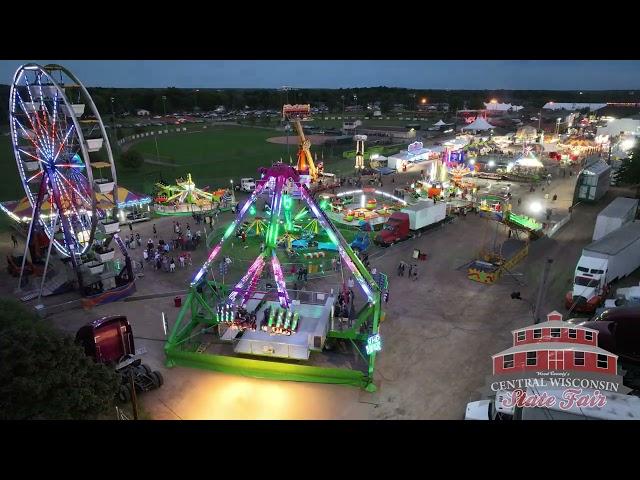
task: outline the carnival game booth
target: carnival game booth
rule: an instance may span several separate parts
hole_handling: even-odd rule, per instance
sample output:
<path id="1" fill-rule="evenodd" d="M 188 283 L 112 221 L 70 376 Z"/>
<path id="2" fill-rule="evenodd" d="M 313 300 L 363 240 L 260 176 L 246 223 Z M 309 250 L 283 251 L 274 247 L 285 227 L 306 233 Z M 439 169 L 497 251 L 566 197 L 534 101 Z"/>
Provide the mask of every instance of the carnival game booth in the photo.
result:
<path id="1" fill-rule="evenodd" d="M 395 170 L 399 172 L 404 172 L 410 167 L 416 167 L 424 171 L 428 176 L 435 176 L 437 169 L 437 162 L 442 152 L 442 148 L 436 146 L 428 148 L 424 147 L 422 142 L 414 142 L 408 146 L 407 151 L 402 151 L 394 155 L 389 156 L 387 160 L 387 167 Z"/>
<path id="2" fill-rule="evenodd" d="M 524 155 L 512 163 L 510 162 L 506 170 L 506 176 L 509 180 L 516 181 L 522 181 L 527 182 L 540 180 L 545 165 L 534 155 L 532 151 L 528 150 Z"/>
<path id="3" fill-rule="evenodd" d="M 509 200 L 505 195 L 493 194 L 482 194 L 477 196 L 477 208 L 480 215 L 499 221 L 503 220 L 505 213 L 505 211 L 509 209 Z"/>

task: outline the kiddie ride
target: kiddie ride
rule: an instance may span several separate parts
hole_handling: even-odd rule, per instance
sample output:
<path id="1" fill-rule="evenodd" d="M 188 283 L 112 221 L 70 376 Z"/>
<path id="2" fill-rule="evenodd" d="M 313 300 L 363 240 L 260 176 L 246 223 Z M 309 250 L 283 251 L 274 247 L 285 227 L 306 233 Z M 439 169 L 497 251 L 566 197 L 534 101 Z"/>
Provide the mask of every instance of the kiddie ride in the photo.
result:
<path id="1" fill-rule="evenodd" d="M 329 218 L 336 222 L 351 226 L 355 225 L 364 230 L 370 231 L 377 226 L 383 225 L 393 213 L 405 207 L 407 203 L 402 199 L 383 191 L 368 187 L 363 189 L 341 192 L 336 195 L 325 193 L 320 195 L 329 207 Z"/>
<path id="2" fill-rule="evenodd" d="M 126 316 L 111 316 L 101 318 L 87 324 L 79 329 L 76 335 L 76 343 L 83 347 L 86 355 L 93 358 L 96 362 L 112 366 L 121 377 L 121 384 L 119 394 L 119 399 L 124 402 L 129 402 L 133 394 L 132 379 L 136 392 L 143 392 L 159 388 L 164 382 L 162 375 L 159 371 L 153 371 L 146 365 L 141 363 L 141 359 L 136 356 L 132 329 Z"/>
<path id="3" fill-rule="evenodd" d="M 262 378 L 355 385 L 373 392 L 375 356 L 381 347 L 378 329 L 382 311 L 380 287 L 315 200 L 296 169 L 282 163 L 261 169 L 262 177 L 257 183 L 256 189 L 238 211 L 236 218 L 228 227 L 192 280 L 189 292 L 165 346 L 167 366 L 182 365 Z M 341 258 L 341 268 L 346 268 L 359 286 L 355 301 L 364 303 L 351 319 L 344 322 L 333 316 L 337 293 L 288 290 L 278 254 L 279 231 L 289 223 L 287 215 L 293 202 L 292 191 L 300 193 L 300 201 L 328 236 Z M 256 201 L 268 189 L 270 213 L 262 249 L 236 285 L 227 285 L 214 280 L 214 262 L 249 213 Z M 349 360 L 352 369 L 338 368 L 331 363 L 333 356 L 322 355 L 323 351 L 340 342 L 347 348 L 353 347 L 360 361 Z"/>
<path id="4" fill-rule="evenodd" d="M 165 185 L 161 183 L 156 183 L 155 209 L 157 213 L 164 215 L 190 215 L 194 212 L 201 212 L 210 211 L 219 206 L 228 206 L 226 204 L 232 201 L 233 195 L 226 189 L 221 189 L 211 192 L 196 187 L 189 172 L 186 179 L 176 179 L 176 185 Z"/>
<path id="5" fill-rule="evenodd" d="M 507 206 L 506 211 L 499 210 L 502 215 L 497 218 L 492 215 L 487 218 L 496 220 L 496 229 L 503 225 L 511 232 L 506 240 L 496 249 L 481 248 L 477 258 L 467 266 L 467 276 L 471 280 L 487 284 L 496 283 L 504 273 L 510 273 L 512 269 L 528 255 L 529 241 L 538 238 L 541 233 L 542 225 L 527 217 L 513 214 Z M 498 232 L 496 230 L 495 238 Z"/>

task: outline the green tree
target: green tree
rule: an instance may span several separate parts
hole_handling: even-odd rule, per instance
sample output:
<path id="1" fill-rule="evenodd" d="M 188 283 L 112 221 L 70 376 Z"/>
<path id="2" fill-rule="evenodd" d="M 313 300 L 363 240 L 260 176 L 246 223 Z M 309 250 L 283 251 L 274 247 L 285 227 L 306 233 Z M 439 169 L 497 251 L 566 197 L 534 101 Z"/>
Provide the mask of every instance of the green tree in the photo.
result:
<path id="1" fill-rule="evenodd" d="M 629 155 L 629 158 L 622 160 L 621 166 L 615 174 L 616 181 L 621 184 L 632 185 L 640 185 L 640 147 L 636 147 Z"/>
<path id="2" fill-rule="evenodd" d="M 71 337 L 63 335 L 16 301 L 10 300 L 0 300 L 0 420 L 58 419 L 93 419 L 111 410 L 120 384 L 120 378 L 113 369 L 96 363 L 84 354 L 83 349 L 75 344 Z"/>
<path id="3" fill-rule="evenodd" d="M 141 153 L 136 150 L 130 149 L 120 155 L 120 164 L 125 168 L 131 170 L 139 170 L 142 166 L 144 162 L 144 159 Z"/>

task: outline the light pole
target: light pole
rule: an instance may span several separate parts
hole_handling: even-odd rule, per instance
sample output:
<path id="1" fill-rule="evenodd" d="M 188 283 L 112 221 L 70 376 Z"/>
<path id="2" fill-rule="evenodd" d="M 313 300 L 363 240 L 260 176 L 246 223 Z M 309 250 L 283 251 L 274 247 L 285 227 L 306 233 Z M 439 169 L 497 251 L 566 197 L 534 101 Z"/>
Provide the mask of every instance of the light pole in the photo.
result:
<path id="1" fill-rule="evenodd" d="M 286 122 L 285 126 L 286 136 L 287 152 L 287 156 L 290 156 L 289 143 L 289 132 L 291 128 L 290 124 Z"/>
<path id="2" fill-rule="evenodd" d="M 560 136 L 559 135 L 559 131 L 561 120 L 560 116 L 559 118 L 558 116 L 556 123 L 556 137 Z"/>
<path id="3" fill-rule="evenodd" d="M 345 112 L 345 97 L 343 94 L 341 97 L 343 105 L 343 116 Z"/>
<path id="4" fill-rule="evenodd" d="M 165 116 L 166 118 L 166 100 L 167 98 L 164 94 L 162 97 L 163 105 L 164 118 Z"/>
<path id="5" fill-rule="evenodd" d="M 542 112 L 542 108 L 539 112 L 539 121 L 538 130 L 541 130 L 541 124 Z"/>
<path id="6" fill-rule="evenodd" d="M 199 91 L 199 89 L 196 89 L 194 94 L 195 104 L 194 111 L 197 111 L 198 109 L 197 98 L 197 94 Z"/>
<path id="7" fill-rule="evenodd" d="M 115 99 L 116 98 L 112 97 L 110 99 L 112 114 L 112 125 L 111 125 L 116 142 L 118 141 L 117 136 L 117 134 L 115 124 L 115 120 L 114 105 Z"/>

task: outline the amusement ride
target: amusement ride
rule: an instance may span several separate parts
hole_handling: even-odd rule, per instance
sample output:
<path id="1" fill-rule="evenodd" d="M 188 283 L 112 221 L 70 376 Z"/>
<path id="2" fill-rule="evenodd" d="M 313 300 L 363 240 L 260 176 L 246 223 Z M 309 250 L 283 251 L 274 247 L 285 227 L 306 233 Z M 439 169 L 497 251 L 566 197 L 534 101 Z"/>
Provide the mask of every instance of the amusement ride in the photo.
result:
<path id="1" fill-rule="evenodd" d="M 12 143 L 19 174 L 32 211 L 19 278 L 20 288 L 32 237 L 42 233 L 49 239 L 43 276 L 38 297 L 42 295 L 53 246 L 63 262 L 71 265 L 83 295 L 103 294 L 108 290 L 120 288 L 112 297 L 131 293 L 134 287 L 131 264 L 125 248 L 118 236 L 119 224 L 117 217 L 118 193 L 117 176 L 112 152 L 102 119 L 86 88 L 69 70 L 59 65 L 39 65 L 31 63 L 22 66 L 15 72 L 10 92 L 9 111 Z M 113 260 L 114 249 L 109 247 L 110 240 L 116 240 L 125 257 L 125 266 L 118 271 L 119 266 L 111 264 L 106 268 L 104 263 Z M 112 205 L 97 201 L 97 194 L 103 196 L 109 194 L 113 200 Z M 62 275 L 55 286 L 48 285 L 49 294 L 66 283 Z M 32 260 L 42 253 L 31 251 Z"/>

